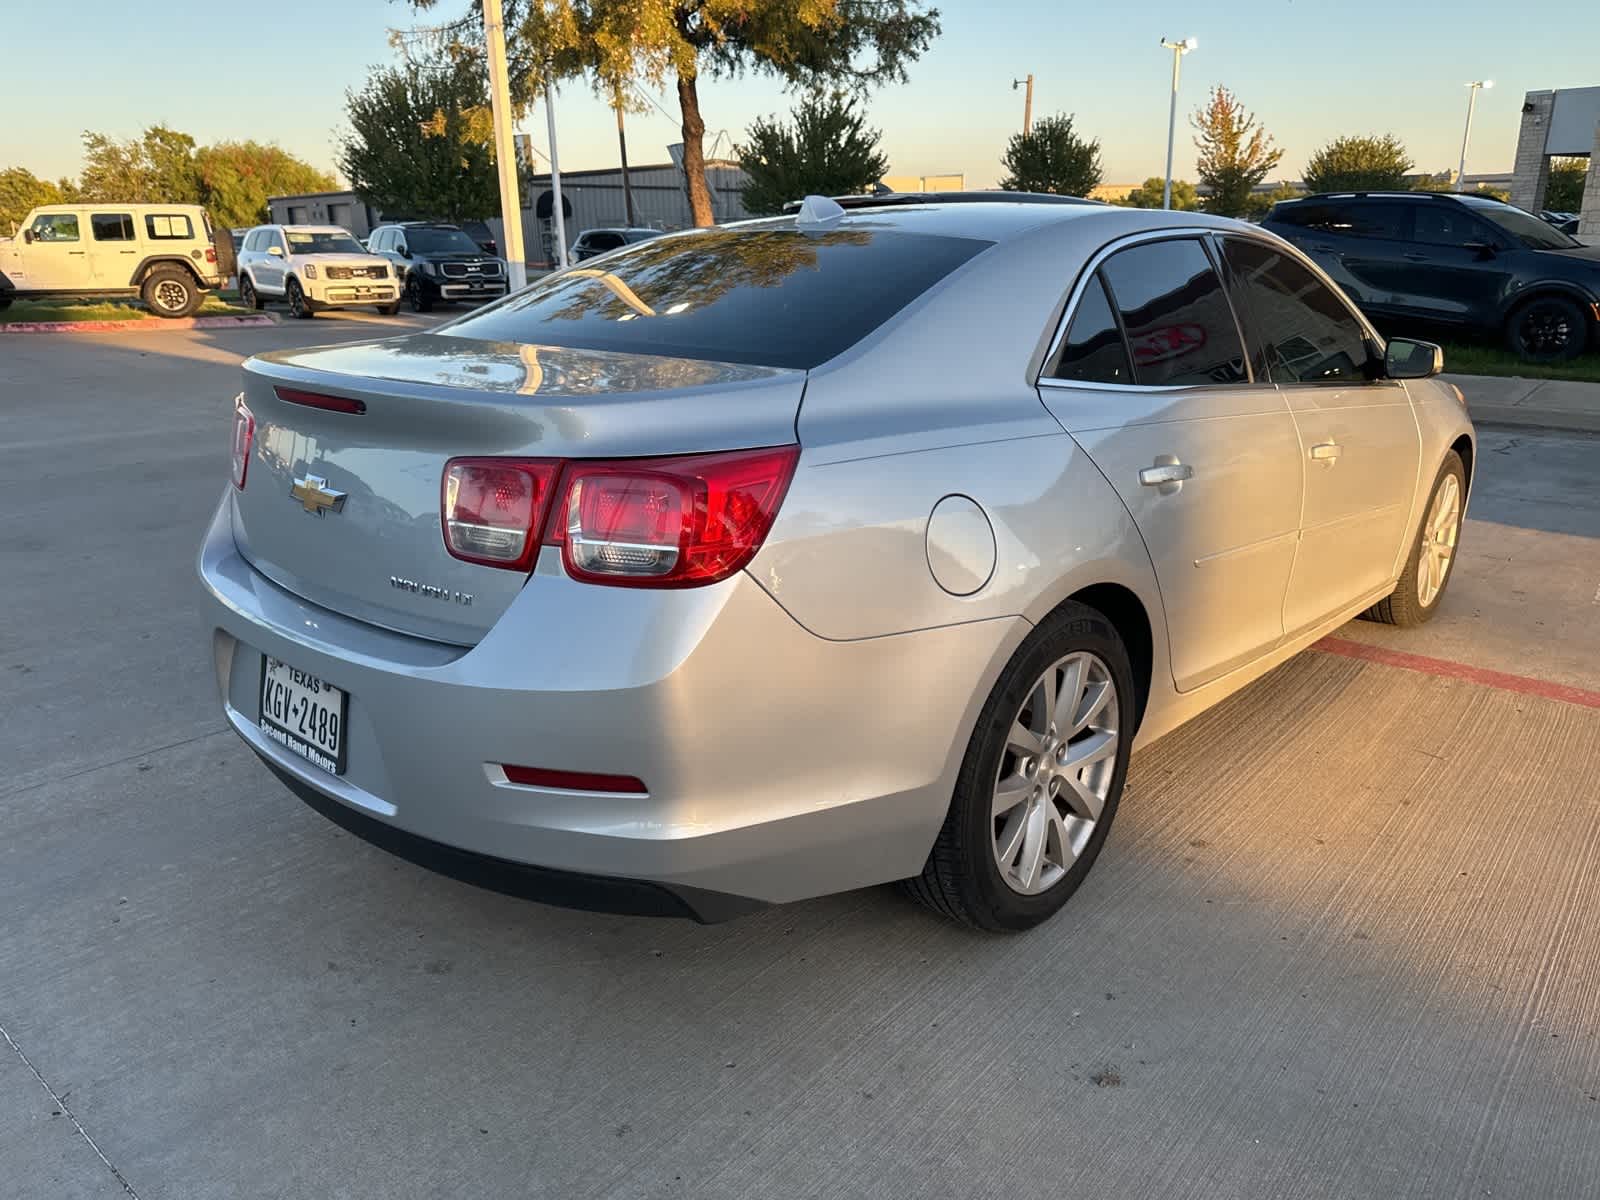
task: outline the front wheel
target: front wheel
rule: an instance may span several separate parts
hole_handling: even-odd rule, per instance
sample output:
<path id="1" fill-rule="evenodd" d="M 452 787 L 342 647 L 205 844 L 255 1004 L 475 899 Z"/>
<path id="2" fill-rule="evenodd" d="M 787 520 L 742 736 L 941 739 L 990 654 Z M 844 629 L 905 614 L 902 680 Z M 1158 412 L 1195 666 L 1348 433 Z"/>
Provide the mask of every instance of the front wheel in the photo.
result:
<path id="1" fill-rule="evenodd" d="M 425 293 L 421 284 L 416 275 L 412 274 L 406 281 L 405 290 L 405 298 L 412 311 L 420 313 L 430 312 L 433 307 L 433 302 Z"/>
<path id="2" fill-rule="evenodd" d="M 14 299 L 9 296 L 0 296 L 0 312 L 10 308 Z"/>
<path id="3" fill-rule="evenodd" d="M 1436 612 L 1453 571 L 1464 512 L 1466 492 L 1465 470 L 1459 455 L 1453 450 L 1446 453 L 1437 476 L 1423 519 L 1394 592 L 1360 615 L 1370 620 L 1405 627 L 1419 626 L 1431 619 Z"/>
<path id="4" fill-rule="evenodd" d="M 1541 362 L 1556 362 L 1571 359 L 1581 353 L 1588 339 L 1587 321 L 1583 311 L 1575 302 L 1559 296 L 1543 296 L 1532 299 L 1517 309 L 1507 322 L 1507 339 L 1510 349 L 1526 361 Z"/>
<path id="5" fill-rule="evenodd" d="M 959 922 L 988 931 L 1023 931 L 1044 921 L 1060 908 L 1086 877 L 1108 834 L 1123 787 L 1134 728 L 1135 695 L 1128 653 L 1117 633 L 1099 611 L 1068 601 L 1034 630 L 1009 662 L 986 702 L 970 740 L 945 822 L 921 875 L 905 883 L 908 891 L 923 904 Z"/>
<path id="6" fill-rule="evenodd" d="M 399 300 L 391 303 L 376 306 L 375 312 L 383 316 L 397 316 L 400 306 Z"/>
<path id="7" fill-rule="evenodd" d="M 286 298 L 290 314 L 297 319 L 310 319 L 314 314 L 310 308 L 299 281 L 291 278 L 286 284 Z"/>

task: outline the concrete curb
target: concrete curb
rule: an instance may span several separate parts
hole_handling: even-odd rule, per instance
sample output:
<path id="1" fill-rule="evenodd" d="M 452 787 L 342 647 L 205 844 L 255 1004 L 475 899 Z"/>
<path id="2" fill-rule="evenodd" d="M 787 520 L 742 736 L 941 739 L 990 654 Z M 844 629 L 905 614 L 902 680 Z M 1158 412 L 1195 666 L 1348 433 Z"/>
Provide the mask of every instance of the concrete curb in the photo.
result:
<path id="1" fill-rule="evenodd" d="M 248 316 L 217 316 L 169 319 L 152 318 L 110 321 L 16 322 L 0 325 L 0 333 L 89 333 L 130 332 L 144 330 L 178 331 L 192 329 L 248 327 L 279 324 L 278 318 L 272 314 L 260 313 Z"/>
<path id="2" fill-rule="evenodd" d="M 1476 422 L 1506 426 L 1600 433 L 1600 384 L 1579 381 L 1448 374 L 1442 377 L 1461 388 L 1466 398 L 1471 415 Z"/>

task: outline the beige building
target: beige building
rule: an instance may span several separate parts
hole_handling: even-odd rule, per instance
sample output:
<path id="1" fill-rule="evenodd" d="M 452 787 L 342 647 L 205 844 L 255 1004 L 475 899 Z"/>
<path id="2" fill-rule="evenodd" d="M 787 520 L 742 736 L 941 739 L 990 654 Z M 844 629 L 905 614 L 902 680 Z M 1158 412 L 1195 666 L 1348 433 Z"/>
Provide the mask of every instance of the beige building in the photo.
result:
<path id="1" fill-rule="evenodd" d="M 1582 201 L 1578 236 L 1585 241 L 1600 241 L 1600 86 L 1528 92 L 1524 101 L 1511 189 L 1511 203 L 1533 212 L 1544 209 L 1551 157 L 1587 157 L 1589 165 Z"/>

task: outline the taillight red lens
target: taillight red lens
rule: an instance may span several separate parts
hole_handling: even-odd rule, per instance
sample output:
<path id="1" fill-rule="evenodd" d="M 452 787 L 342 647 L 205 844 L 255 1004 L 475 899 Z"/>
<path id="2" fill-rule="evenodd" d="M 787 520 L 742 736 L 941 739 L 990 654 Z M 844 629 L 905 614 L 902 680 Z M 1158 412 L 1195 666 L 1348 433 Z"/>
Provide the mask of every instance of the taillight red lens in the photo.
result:
<path id="1" fill-rule="evenodd" d="M 444 539 L 450 554 L 466 561 L 517 570 L 529 570 L 539 545 L 539 532 L 560 464 L 550 460 L 518 460 L 487 458 L 461 458 L 448 461 L 444 472 L 441 505 Z"/>
<path id="2" fill-rule="evenodd" d="M 241 492 L 245 486 L 255 427 L 253 416 L 246 404 L 242 393 L 236 398 L 231 448 L 232 468 L 232 483 Z"/>
<path id="3" fill-rule="evenodd" d="M 563 478 L 562 499 L 550 520 L 547 542 L 562 545 L 567 574 L 584 581 L 629 586 L 679 587 L 716 582 L 743 568 L 755 554 L 771 527 L 793 473 L 799 447 L 785 447 L 660 459 L 568 464 Z"/>
<path id="4" fill-rule="evenodd" d="M 205 258 L 208 263 L 215 263 L 217 260 L 217 253 L 215 247 L 207 247 L 205 253 Z"/>

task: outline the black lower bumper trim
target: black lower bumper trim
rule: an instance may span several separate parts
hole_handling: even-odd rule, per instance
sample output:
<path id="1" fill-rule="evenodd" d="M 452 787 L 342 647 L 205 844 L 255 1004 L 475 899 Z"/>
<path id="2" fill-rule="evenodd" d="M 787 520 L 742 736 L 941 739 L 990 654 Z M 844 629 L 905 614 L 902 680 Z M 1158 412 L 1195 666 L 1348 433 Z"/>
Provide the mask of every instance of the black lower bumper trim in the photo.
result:
<path id="1" fill-rule="evenodd" d="M 323 793 L 256 752 L 268 768 L 309 807 L 366 842 L 426 869 L 491 891 L 567 908 L 626 915 L 688 917 L 706 925 L 742 916 L 768 906 L 764 902 L 719 892 L 636 879 L 593 875 L 515 862 L 453 847 L 398 828 L 357 811 Z"/>

